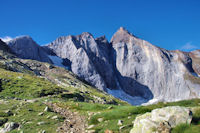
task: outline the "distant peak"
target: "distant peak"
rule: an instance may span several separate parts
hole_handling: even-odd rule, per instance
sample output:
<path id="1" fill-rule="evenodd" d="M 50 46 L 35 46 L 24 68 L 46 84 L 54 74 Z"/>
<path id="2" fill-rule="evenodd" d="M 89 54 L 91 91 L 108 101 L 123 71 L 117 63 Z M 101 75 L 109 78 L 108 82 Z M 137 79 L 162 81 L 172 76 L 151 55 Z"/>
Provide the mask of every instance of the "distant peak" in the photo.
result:
<path id="1" fill-rule="evenodd" d="M 132 37 L 136 37 L 134 36 L 127 30 L 123 27 L 120 27 L 117 31 L 112 37 L 110 42 L 113 43 L 124 42 L 128 42 L 131 36 Z"/>
<path id="2" fill-rule="evenodd" d="M 8 42 L 21 41 L 34 41 L 30 36 L 26 35 L 21 35 L 23 36 L 18 36 L 7 42 L 10 43 Z"/>
<path id="3" fill-rule="evenodd" d="M 105 35 L 101 36 L 95 39 L 97 42 L 97 43 L 101 44 L 103 43 L 106 44 L 104 43 L 108 44 L 109 43 L 108 40 L 107 40 Z"/>
<path id="4" fill-rule="evenodd" d="M 120 32 L 125 32 L 129 33 L 127 29 L 123 27 L 121 27 L 117 30 Z"/>
<path id="5" fill-rule="evenodd" d="M 83 36 L 94 36 L 90 33 L 88 32 L 84 32 L 80 35 Z"/>
<path id="6" fill-rule="evenodd" d="M 24 46 L 24 45 L 28 46 L 26 45 L 38 45 L 31 37 L 27 35 L 22 35 L 24 36 L 18 36 L 15 38 L 9 41 L 8 44 L 9 46 L 16 45 Z"/>
<path id="7" fill-rule="evenodd" d="M 102 36 L 98 37 L 97 36 L 96 40 L 107 40 L 105 35 Z"/>
<path id="8" fill-rule="evenodd" d="M 18 36 L 14 39 L 19 39 L 23 38 L 28 39 L 33 39 L 28 35 L 20 35 L 22 36 Z"/>

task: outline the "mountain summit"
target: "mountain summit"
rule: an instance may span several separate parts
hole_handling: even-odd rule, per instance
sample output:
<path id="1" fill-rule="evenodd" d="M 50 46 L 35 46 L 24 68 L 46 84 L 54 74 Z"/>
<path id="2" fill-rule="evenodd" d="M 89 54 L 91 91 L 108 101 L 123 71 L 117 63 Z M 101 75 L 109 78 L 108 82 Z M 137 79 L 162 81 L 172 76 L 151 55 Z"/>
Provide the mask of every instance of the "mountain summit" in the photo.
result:
<path id="1" fill-rule="evenodd" d="M 45 62 L 52 63 L 50 59 L 48 57 L 45 51 L 34 41 L 33 40 L 30 36 L 19 36 L 21 37 L 17 37 L 7 42 L 6 42 L 13 52 L 19 57 L 25 59 L 31 59 L 40 61 Z"/>
<path id="2" fill-rule="evenodd" d="M 135 36 L 133 35 L 127 30 L 123 27 L 120 27 L 117 31 L 112 37 L 110 42 L 113 44 L 115 44 L 119 42 L 127 42 L 127 44 L 130 40 L 130 38 L 135 38 Z"/>

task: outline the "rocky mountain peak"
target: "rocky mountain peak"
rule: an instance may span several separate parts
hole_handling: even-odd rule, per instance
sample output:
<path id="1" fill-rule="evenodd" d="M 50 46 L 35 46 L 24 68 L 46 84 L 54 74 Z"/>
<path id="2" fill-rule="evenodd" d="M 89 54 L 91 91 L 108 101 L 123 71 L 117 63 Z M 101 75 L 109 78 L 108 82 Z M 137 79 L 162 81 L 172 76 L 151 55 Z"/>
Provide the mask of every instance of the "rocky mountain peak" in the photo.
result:
<path id="1" fill-rule="evenodd" d="M 99 44 L 108 44 L 109 43 L 105 35 L 101 36 L 95 39 L 95 41 Z"/>
<path id="2" fill-rule="evenodd" d="M 134 37 L 136 36 L 134 36 L 127 30 L 123 27 L 120 27 L 117 31 L 112 37 L 110 42 L 113 44 L 124 42 L 124 43 L 128 43 L 130 40 L 130 38 Z"/>
<path id="3" fill-rule="evenodd" d="M 17 45 L 15 44 L 23 46 L 24 45 L 37 45 L 35 41 L 29 36 L 27 35 L 23 35 L 25 36 L 19 36 L 7 42 L 8 45 Z"/>
<path id="4" fill-rule="evenodd" d="M 16 55 L 17 56 L 20 58 L 27 59 L 31 59 L 40 61 L 45 62 L 52 63 L 45 51 L 44 51 L 42 47 L 41 47 L 29 36 L 20 36 L 18 37 L 17 37 L 6 43 L 8 44 L 8 45 L 11 49 Z"/>
<path id="5" fill-rule="evenodd" d="M 121 27 L 117 30 L 120 32 L 125 32 L 130 34 L 128 30 L 123 27 Z"/>
<path id="6" fill-rule="evenodd" d="M 87 32 L 84 32 L 80 35 L 76 37 L 84 38 L 88 38 L 92 37 L 93 39 L 93 35 L 91 33 Z"/>

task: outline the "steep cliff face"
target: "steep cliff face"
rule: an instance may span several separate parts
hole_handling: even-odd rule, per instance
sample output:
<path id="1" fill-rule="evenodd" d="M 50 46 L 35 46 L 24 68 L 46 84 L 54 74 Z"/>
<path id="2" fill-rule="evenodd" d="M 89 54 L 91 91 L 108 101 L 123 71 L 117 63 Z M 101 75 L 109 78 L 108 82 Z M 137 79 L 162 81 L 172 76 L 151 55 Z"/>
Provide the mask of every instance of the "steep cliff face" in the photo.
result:
<path id="1" fill-rule="evenodd" d="M 200 97 L 199 82 L 200 63 L 199 60 L 199 51 L 194 51 L 190 53 L 179 51 L 169 51 L 155 46 L 146 41 L 140 39 L 136 37 L 123 28 L 121 27 L 113 36 L 109 44 L 104 36 L 96 39 L 89 33 L 83 33 L 78 36 L 74 36 L 60 37 L 50 44 L 47 47 L 53 50 L 57 56 L 71 60 L 71 67 L 73 72 L 95 86 L 117 97 L 125 100 L 133 104 L 141 104 L 150 100 L 150 102 L 163 101 L 173 101 L 194 98 Z"/>
<path id="2" fill-rule="evenodd" d="M 102 37 L 95 39 L 93 37 L 90 33 L 85 32 L 78 36 L 73 36 L 61 37 L 56 40 L 47 46 L 51 49 L 52 49 L 55 54 L 60 57 L 66 59 L 70 60 L 72 72 L 83 78 L 97 87 L 102 90 L 106 90 L 106 88 L 115 88 L 116 86 L 116 81 L 112 67 L 112 64 L 109 59 L 109 44 L 105 37 Z"/>
<path id="3" fill-rule="evenodd" d="M 31 37 L 27 36 L 20 36 L 22 37 L 18 37 L 12 40 L 7 42 L 7 43 L 13 52 L 20 58 L 27 59 L 31 59 L 40 61 L 45 62 L 52 63 L 52 62 L 49 58 L 45 51 L 34 41 L 33 40 Z"/>
<path id="4" fill-rule="evenodd" d="M 196 50 L 189 53 L 190 58 L 191 56 L 192 62 L 192 66 L 195 72 L 196 74 L 197 72 L 197 74 L 200 78 L 200 50 Z"/>
<path id="5" fill-rule="evenodd" d="M 186 75 L 193 77 L 195 73 L 193 69 L 194 65 L 192 65 L 192 59 L 189 55 L 191 54 L 179 51 L 168 51 L 157 47 L 153 45 L 130 34 L 129 32 L 122 28 L 120 28 L 114 35 L 111 40 L 113 48 L 113 56 L 114 64 L 116 67 L 117 76 L 120 84 L 124 91 L 133 96 L 138 95 L 149 99 L 154 98 L 154 100 L 171 101 L 181 100 L 184 99 L 200 97 L 199 85 L 193 85 L 185 80 Z M 196 55 L 192 58 L 198 58 Z"/>

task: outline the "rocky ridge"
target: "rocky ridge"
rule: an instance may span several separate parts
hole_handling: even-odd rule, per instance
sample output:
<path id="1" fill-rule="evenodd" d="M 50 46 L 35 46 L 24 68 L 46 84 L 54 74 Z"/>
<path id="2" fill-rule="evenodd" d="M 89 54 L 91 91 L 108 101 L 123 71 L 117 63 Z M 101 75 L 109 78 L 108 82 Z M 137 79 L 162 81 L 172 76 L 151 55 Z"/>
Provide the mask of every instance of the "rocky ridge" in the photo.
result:
<path id="1" fill-rule="evenodd" d="M 37 61 L 52 63 L 52 62 L 49 58 L 45 51 L 29 36 L 22 36 L 15 38 L 7 42 L 6 42 L 10 48 L 15 54 L 18 57 L 24 59 L 26 59 L 39 60 Z"/>
<path id="2" fill-rule="evenodd" d="M 21 52 L 26 41 L 23 41 L 23 46 L 21 47 L 20 39 L 11 40 L 8 44 L 15 53 L 18 53 L 18 57 L 24 58 L 28 58 L 51 63 L 57 64 L 70 70 L 79 77 L 85 80 L 99 89 L 108 92 L 116 97 L 135 105 L 139 105 L 147 102 L 150 103 L 155 103 L 159 101 L 175 101 L 187 99 L 198 98 L 200 97 L 200 77 L 199 79 L 200 71 L 200 51 L 198 50 L 190 52 L 185 52 L 177 50 L 175 51 L 169 51 L 150 44 L 150 43 L 135 36 L 122 27 L 113 35 L 113 36 L 110 42 L 103 36 L 95 39 L 90 33 L 86 32 L 76 36 L 69 35 L 60 37 L 48 45 L 41 47 L 36 45 L 43 52 L 42 57 L 39 51 L 30 57 L 26 56 L 27 52 Z M 25 40 L 29 37 L 24 37 L 22 40 Z M 26 42 L 29 44 L 30 40 Z M 16 47 L 19 49 L 13 48 L 11 47 Z"/>
<path id="3" fill-rule="evenodd" d="M 71 63 L 72 72 L 76 74 L 98 88 L 105 91 L 110 92 L 117 97 L 121 98 L 122 96 L 111 91 L 119 90 L 123 91 L 130 96 L 141 98 L 137 101 L 141 104 L 149 100 L 151 103 L 159 101 L 175 101 L 200 97 L 199 89 L 199 65 L 200 67 L 199 58 L 199 51 L 186 52 L 178 51 L 169 51 L 155 46 L 144 40 L 137 38 L 122 27 L 113 35 L 110 44 L 104 36 L 96 39 L 89 33 L 83 33 L 77 36 L 71 36 L 61 37 L 46 46 L 51 49 L 58 56 L 62 58 L 67 58 Z"/>

